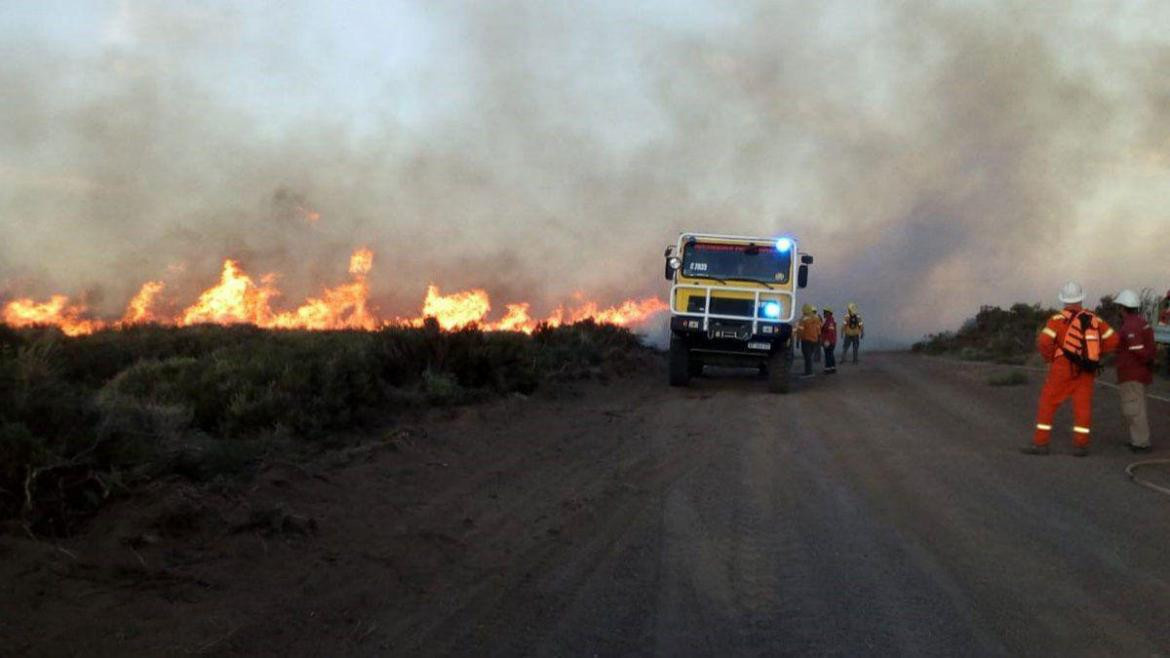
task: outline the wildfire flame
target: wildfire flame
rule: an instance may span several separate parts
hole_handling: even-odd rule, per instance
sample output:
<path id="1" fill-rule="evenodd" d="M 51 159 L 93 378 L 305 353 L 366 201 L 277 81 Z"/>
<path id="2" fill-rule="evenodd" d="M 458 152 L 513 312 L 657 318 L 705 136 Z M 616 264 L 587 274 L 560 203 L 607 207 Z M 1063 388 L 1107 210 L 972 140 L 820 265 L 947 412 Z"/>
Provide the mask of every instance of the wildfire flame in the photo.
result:
<path id="1" fill-rule="evenodd" d="M 27 298 L 13 300 L 6 305 L 3 312 L 3 319 L 6 324 L 17 327 L 44 325 L 58 326 L 68 337 L 92 333 L 105 325 L 101 322 L 84 318 L 86 307 L 80 304 L 72 306 L 65 295 L 52 295 L 48 301 L 39 303 Z"/>
<path id="2" fill-rule="evenodd" d="M 130 301 L 120 322 L 124 326 L 156 322 L 160 321 L 150 309 L 166 285 L 160 281 L 150 281 L 142 285 L 139 291 Z"/>
<path id="3" fill-rule="evenodd" d="M 311 298 L 295 311 L 276 315 L 269 326 L 279 328 L 301 328 L 318 330 L 347 328 L 373 330 L 380 324 L 367 307 L 368 287 L 366 276 L 372 268 L 373 254 L 369 249 L 360 249 L 351 256 L 349 272 L 353 277 L 353 282 L 325 290 L 321 298 Z"/>
<path id="4" fill-rule="evenodd" d="M 2 321 L 14 327 L 46 325 L 59 327 L 68 336 L 84 335 L 108 327 L 122 327 L 150 323 L 184 326 L 203 323 L 224 324 L 251 324 L 262 328 L 323 330 L 338 329 L 372 330 L 391 324 L 421 326 L 427 318 L 434 318 L 442 330 L 453 330 L 472 325 L 491 331 L 513 331 L 531 333 L 542 324 L 554 326 L 590 319 L 598 322 L 626 326 L 636 324 L 668 307 L 658 298 L 629 300 L 605 309 L 593 301 L 579 301 L 572 309 L 558 308 L 540 321 L 531 315 L 531 305 L 525 302 L 505 304 L 505 314 L 497 320 L 488 320 L 492 307 L 488 292 L 477 288 L 443 295 L 437 285 L 429 284 L 419 317 L 381 321 L 369 304 L 368 276 L 373 266 L 373 252 L 363 247 L 352 254 L 349 265 L 350 281 L 325 290 L 292 310 L 276 312 L 270 303 L 280 295 L 274 274 L 263 275 L 257 282 L 236 261 L 228 259 L 224 263 L 218 283 L 202 292 L 196 301 L 173 318 L 161 316 L 154 308 L 166 286 L 162 281 L 150 281 L 144 284 L 129 302 L 120 321 L 112 323 L 89 317 L 85 304 L 71 304 L 66 295 L 52 295 L 45 303 L 23 298 L 8 302 L 3 308 Z"/>
<path id="5" fill-rule="evenodd" d="M 482 322 L 491 309 L 489 295 L 483 290 L 475 289 L 444 296 L 440 294 L 437 286 L 431 283 L 428 287 L 421 316 L 407 322 L 416 326 L 421 325 L 425 318 L 434 317 L 442 329 L 450 330 Z"/>
<path id="6" fill-rule="evenodd" d="M 196 303 L 184 310 L 176 322 L 181 326 L 203 323 L 230 324 L 248 323 L 263 327 L 270 324 L 272 317 L 268 301 L 279 294 L 272 286 L 272 276 L 265 277 L 258 286 L 240 267 L 234 260 L 228 259 L 224 264 L 219 284 L 203 292 Z"/>

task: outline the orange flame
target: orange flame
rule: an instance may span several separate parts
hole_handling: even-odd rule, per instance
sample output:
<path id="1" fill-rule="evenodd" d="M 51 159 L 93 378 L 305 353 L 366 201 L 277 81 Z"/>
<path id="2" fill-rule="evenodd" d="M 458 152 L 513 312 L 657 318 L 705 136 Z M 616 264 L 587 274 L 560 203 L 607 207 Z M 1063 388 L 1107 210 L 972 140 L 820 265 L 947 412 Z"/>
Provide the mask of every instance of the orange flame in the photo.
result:
<path id="1" fill-rule="evenodd" d="M 668 308 L 664 301 L 653 297 L 640 300 L 627 300 L 619 305 L 603 309 L 595 302 L 585 302 L 576 308 L 567 311 L 563 308 L 557 308 L 541 321 L 530 316 L 530 303 L 507 304 L 505 316 L 494 323 L 487 320 L 490 309 L 490 299 L 487 293 L 478 289 L 441 296 L 437 287 L 433 284 L 428 287 L 428 292 L 420 317 L 403 322 L 415 326 L 420 326 L 426 317 L 433 317 L 443 330 L 452 330 L 475 324 L 488 331 L 518 331 L 531 334 L 541 323 L 553 327 L 586 320 L 593 320 L 599 323 L 627 326 L 638 324 L 654 314 Z"/>
<path id="2" fill-rule="evenodd" d="M 648 298 L 641 300 L 628 300 L 617 306 L 599 310 L 596 302 L 588 302 L 571 313 L 572 322 L 591 319 L 598 323 L 624 326 L 641 321 L 653 314 L 666 310 L 667 306 L 663 301 L 657 298 Z"/>
<path id="3" fill-rule="evenodd" d="M 129 302 L 120 321 L 112 326 L 128 326 L 141 323 L 156 322 L 184 326 L 201 323 L 230 324 L 251 324 L 264 328 L 323 330 L 336 329 L 373 330 L 390 323 L 380 320 L 369 304 L 369 275 L 373 266 L 373 252 L 362 247 L 351 255 L 349 266 L 351 281 L 324 290 L 319 297 L 312 297 L 296 308 L 288 311 L 273 311 L 270 302 L 281 294 L 276 288 L 274 274 L 261 277 L 258 283 L 234 260 L 225 260 L 218 283 L 200 294 L 199 298 L 173 319 L 161 318 L 153 308 L 165 287 L 161 281 L 147 281 Z M 419 317 L 396 320 L 397 325 L 421 326 L 426 318 L 433 316 L 442 330 L 453 330 L 475 324 L 489 331 L 514 331 L 531 333 L 542 324 L 554 326 L 591 319 L 597 322 L 625 326 L 635 325 L 668 307 L 661 299 L 628 300 L 612 307 L 603 308 L 579 294 L 577 305 L 571 309 L 557 308 L 541 320 L 533 317 L 530 303 L 506 303 L 504 316 L 492 322 L 488 319 L 492 306 L 488 293 L 479 288 L 442 295 L 437 285 L 430 284 Z M 55 295 L 42 304 L 26 298 L 10 301 L 3 309 L 2 321 L 13 326 L 54 325 L 70 336 L 92 333 L 109 325 L 103 321 L 85 317 L 87 309 L 83 304 L 71 304 L 65 295 Z"/>
<path id="4" fill-rule="evenodd" d="M 4 322 L 14 327 L 24 327 L 49 325 L 59 327 L 68 337 L 92 333 L 105 325 L 100 321 L 83 318 L 87 308 L 83 305 L 70 305 L 67 297 L 63 295 L 52 295 L 48 301 L 39 304 L 30 298 L 17 299 L 10 302 L 4 307 L 3 318 Z"/>
<path id="5" fill-rule="evenodd" d="M 124 326 L 156 322 L 160 320 L 152 311 L 152 307 L 157 297 L 166 285 L 160 281 L 149 281 L 143 285 L 135 296 L 131 299 L 119 324 Z"/>
<path id="6" fill-rule="evenodd" d="M 506 304 L 506 315 L 499 321 L 488 326 L 488 329 L 496 331 L 522 331 L 529 334 L 535 327 L 535 323 L 529 315 L 530 304 L 526 303 L 519 303 L 517 304 Z"/>
<path id="7" fill-rule="evenodd" d="M 311 298 L 293 312 L 277 314 L 268 326 L 278 328 L 298 328 L 318 330 L 347 328 L 373 330 L 380 324 L 367 307 L 368 287 L 366 276 L 372 267 L 373 255 L 371 251 L 363 248 L 355 252 L 351 257 L 349 271 L 354 278 L 353 282 L 325 290 L 322 298 Z"/>
<path id="8" fill-rule="evenodd" d="M 373 262 L 373 252 L 367 248 L 360 248 L 351 255 L 350 264 L 348 270 L 350 274 L 363 277 L 371 271 Z"/>
<path id="9" fill-rule="evenodd" d="M 248 323 L 264 327 L 272 320 L 268 301 L 279 294 L 272 286 L 272 276 L 263 277 L 259 286 L 246 274 L 234 260 L 228 259 L 224 264 L 219 284 L 203 292 L 197 302 L 183 311 L 176 323 L 182 326 L 201 323 L 231 324 Z"/>
<path id="10" fill-rule="evenodd" d="M 421 317 L 409 322 L 417 326 L 421 324 L 423 319 L 429 317 L 434 317 L 443 330 L 451 330 L 483 322 L 491 308 L 488 294 L 484 290 L 476 289 L 445 295 L 441 295 L 437 286 L 431 283 L 428 287 Z"/>

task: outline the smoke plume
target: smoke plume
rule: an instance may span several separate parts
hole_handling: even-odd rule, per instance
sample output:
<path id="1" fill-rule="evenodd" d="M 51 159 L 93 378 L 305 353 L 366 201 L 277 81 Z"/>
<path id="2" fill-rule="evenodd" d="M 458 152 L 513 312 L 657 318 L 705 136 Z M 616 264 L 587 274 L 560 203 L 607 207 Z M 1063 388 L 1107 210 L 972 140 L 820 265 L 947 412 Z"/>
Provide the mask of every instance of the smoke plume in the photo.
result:
<path id="1" fill-rule="evenodd" d="M 664 292 L 661 249 L 684 230 L 795 236 L 817 258 L 807 299 L 824 307 L 860 303 L 872 337 L 896 344 L 957 324 L 984 303 L 1054 302 L 1055 291 L 1066 278 L 1080 279 L 1094 296 L 1146 285 L 1169 287 L 1170 218 L 1162 200 L 1170 187 L 1170 95 L 1169 9 L 1156 4 L 991 2 L 693 2 L 683 12 L 672 2 L 419 2 L 348 22 L 331 20 L 328 8 L 284 3 L 235 9 L 177 9 L 169 3 L 124 2 L 100 17 L 82 43 L 68 43 L 50 30 L 9 28 L 0 43 L 0 298 L 68 294 L 115 318 L 145 280 L 164 280 L 169 303 L 179 309 L 217 279 L 224 258 L 234 258 L 256 274 L 275 272 L 290 305 L 345 279 L 349 253 L 365 245 L 376 254 L 369 281 L 374 303 L 386 317 L 416 312 L 430 282 L 447 291 L 485 287 L 497 305 L 525 300 L 546 311 L 582 292 L 605 303 Z"/>

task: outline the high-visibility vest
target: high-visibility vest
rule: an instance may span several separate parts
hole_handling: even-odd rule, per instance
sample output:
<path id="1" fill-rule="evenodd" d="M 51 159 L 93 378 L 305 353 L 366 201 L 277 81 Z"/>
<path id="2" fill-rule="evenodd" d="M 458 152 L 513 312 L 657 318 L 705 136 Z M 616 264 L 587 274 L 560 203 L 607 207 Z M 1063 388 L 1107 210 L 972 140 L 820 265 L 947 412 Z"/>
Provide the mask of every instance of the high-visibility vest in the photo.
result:
<path id="1" fill-rule="evenodd" d="M 1100 369 L 1102 350 L 1102 320 L 1091 311 L 1066 309 L 1061 314 L 1066 325 L 1063 334 L 1057 344 L 1057 357 L 1063 356 L 1080 369 L 1084 371 L 1096 371 Z"/>

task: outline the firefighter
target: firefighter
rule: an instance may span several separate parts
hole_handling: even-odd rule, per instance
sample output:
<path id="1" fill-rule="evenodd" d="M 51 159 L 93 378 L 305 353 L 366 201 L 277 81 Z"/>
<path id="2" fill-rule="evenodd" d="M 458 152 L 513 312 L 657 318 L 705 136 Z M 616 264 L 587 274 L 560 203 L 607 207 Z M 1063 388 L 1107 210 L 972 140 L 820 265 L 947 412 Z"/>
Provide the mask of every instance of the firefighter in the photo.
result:
<path id="1" fill-rule="evenodd" d="M 1123 321 L 1120 331 L 1120 342 L 1116 364 L 1122 414 L 1127 424 L 1130 436 L 1129 449 L 1137 454 L 1151 451 L 1147 414 L 1146 387 L 1152 384 L 1156 348 L 1153 330 L 1140 312 L 1141 303 L 1137 294 L 1131 290 L 1122 290 L 1114 301 L 1123 309 Z"/>
<path id="2" fill-rule="evenodd" d="M 820 341 L 824 351 L 824 371 L 826 375 L 832 374 L 836 374 L 836 361 L 834 352 L 837 344 L 837 324 L 834 318 L 832 309 L 827 307 L 823 309 L 823 320 Z"/>
<path id="3" fill-rule="evenodd" d="M 802 318 L 798 326 L 798 333 L 804 364 L 804 372 L 802 376 L 806 378 L 813 376 L 813 359 L 820 345 L 821 323 L 816 313 L 815 308 L 806 303 L 802 309 Z"/>
<path id="4" fill-rule="evenodd" d="M 1033 442 L 1020 450 L 1027 454 L 1048 455 L 1053 418 L 1056 412 L 1066 399 L 1072 397 L 1074 416 L 1074 456 L 1083 457 L 1087 455 L 1090 441 L 1092 402 L 1095 381 L 1103 356 L 1116 350 L 1119 343 L 1119 336 L 1107 323 L 1082 305 L 1085 296 L 1082 288 L 1077 282 L 1068 282 L 1061 290 L 1059 298 L 1064 305 L 1062 312 L 1051 317 L 1038 335 L 1036 341 L 1037 349 L 1049 364 L 1049 370 L 1039 401 Z"/>
<path id="5" fill-rule="evenodd" d="M 1166 296 L 1162 303 L 1162 309 L 1158 320 L 1159 324 L 1166 325 L 1170 325 L 1170 291 L 1167 291 Z M 1166 375 L 1170 378 L 1170 349 L 1168 347 L 1166 357 Z"/>
<path id="6" fill-rule="evenodd" d="M 843 323 L 844 346 L 841 361 L 845 363 L 851 346 L 853 349 L 853 356 L 852 363 L 857 364 L 860 341 L 864 338 L 864 325 L 855 303 L 850 303 L 847 307 L 847 315 Z"/>
<path id="7" fill-rule="evenodd" d="M 813 362 L 817 364 L 822 363 L 823 350 L 818 334 L 818 337 L 815 342 L 815 347 L 813 357 Z M 810 308 L 813 315 L 820 319 L 818 308 L 815 305 L 811 305 Z"/>

